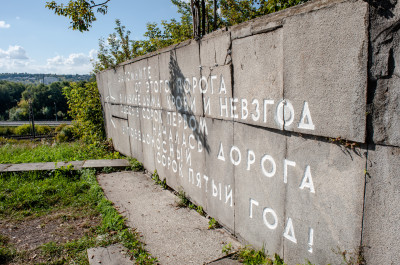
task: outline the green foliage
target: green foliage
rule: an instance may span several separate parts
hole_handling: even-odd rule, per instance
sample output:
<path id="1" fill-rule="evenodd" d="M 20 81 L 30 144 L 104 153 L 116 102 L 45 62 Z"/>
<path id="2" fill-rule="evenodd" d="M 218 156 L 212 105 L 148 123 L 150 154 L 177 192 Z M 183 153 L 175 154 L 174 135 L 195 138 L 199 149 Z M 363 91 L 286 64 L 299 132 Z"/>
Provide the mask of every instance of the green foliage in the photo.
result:
<path id="1" fill-rule="evenodd" d="M 177 195 L 179 199 L 178 203 L 177 204 L 178 207 L 188 207 L 190 203 L 190 201 L 187 197 L 185 192 L 184 191 L 180 189 L 177 194 Z"/>
<path id="2" fill-rule="evenodd" d="M 73 119 L 76 130 L 76 134 L 87 143 L 94 143 L 104 141 L 105 135 L 103 115 L 99 93 L 97 87 L 96 82 L 91 82 L 89 83 L 70 83 L 70 86 L 64 87 L 63 92 L 67 99 L 70 110 L 68 112 Z"/>
<path id="3" fill-rule="evenodd" d="M 129 161 L 131 166 L 131 170 L 134 171 L 143 171 L 144 169 L 144 168 L 143 164 L 138 161 L 134 158 L 128 158 Z"/>
<path id="4" fill-rule="evenodd" d="M 29 124 L 25 124 L 15 128 L 14 131 L 15 135 L 23 136 L 26 135 L 31 135 L 32 130 L 32 126 Z M 35 134 L 40 135 L 47 135 L 51 134 L 53 130 L 52 130 L 50 126 L 44 125 L 35 125 Z"/>
<path id="5" fill-rule="evenodd" d="M 92 229 L 93 232 L 79 239 L 62 244 L 51 242 L 45 244 L 40 247 L 40 255 L 53 264 L 87 264 L 87 249 L 92 247 L 105 246 L 116 243 L 122 243 L 136 259 L 139 264 L 154 264 L 158 261 L 147 253 L 139 240 L 140 236 L 128 228 L 123 217 L 114 209 L 111 202 L 106 199 L 102 190 L 97 182 L 94 170 L 71 171 L 71 168 L 63 168 L 49 172 L 0 173 L 0 217 L 24 218 L 28 215 L 38 216 L 58 209 L 81 208 L 85 214 L 95 213 L 101 215 L 102 219 L 101 225 Z M 15 257 L 19 255 L 26 259 L 26 255 L 16 252 L 8 243 L 8 239 L 0 235 L 0 263 L 13 262 Z M 104 239 L 97 239 L 100 234 Z M 24 264 L 22 260 L 19 264 Z"/>
<path id="6" fill-rule="evenodd" d="M 68 82 L 55 82 L 49 85 L 45 85 L 41 84 L 37 85 L 33 84 L 24 84 L 2 81 L 0 81 L 0 115 L 2 120 L 8 119 L 12 121 L 27 120 L 29 119 L 29 102 L 31 102 L 35 120 L 51 120 L 55 119 L 56 113 L 57 110 L 57 117 L 61 118 L 66 117 L 68 107 L 66 101 L 66 99 L 62 93 L 62 87 L 68 85 Z M 8 102 L 1 103 L 4 99 Z"/>
<path id="7" fill-rule="evenodd" d="M 202 206 L 198 206 L 196 211 L 200 214 L 200 215 L 205 216 L 205 213 Z"/>
<path id="8" fill-rule="evenodd" d="M 160 179 L 158 174 L 156 169 L 152 175 L 152 178 L 156 184 L 160 185 L 163 189 L 167 189 L 166 179 L 162 180 Z"/>
<path id="9" fill-rule="evenodd" d="M 67 5 L 61 4 L 57 4 L 56 1 L 46 2 L 46 8 L 53 10 L 57 15 L 67 17 L 71 20 L 70 24 L 71 24 L 70 28 L 74 30 L 84 31 L 88 31 L 92 24 L 96 19 L 93 9 L 97 7 L 97 12 L 102 14 L 106 14 L 108 6 L 106 4 L 111 0 L 106 0 L 102 3 L 98 4 L 91 0 L 90 1 L 80 0 L 70 0 Z"/>
<path id="10" fill-rule="evenodd" d="M 239 251 L 233 256 L 238 259 L 238 261 L 244 264 L 253 265 L 265 264 L 268 265 L 287 265 L 284 261 L 279 255 L 275 253 L 272 257 L 267 255 L 264 248 L 257 250 L 252 247 L 248 245 L 243 248 L 239 249 Z M 227 248 L 224 247 L 222 251 L 225 253 L 229 248 L 229 244 Z M 313 265 L 308 261 L 306 261 L 306 265 Z"/>
<path id="11" fill-rule="evenodd" d="M 9 140 L 0 140 L 0 163 L 22 163 L 45 162 L 70 161 L 79 161 L 91 159 L 118 159 L 122 156 L 117 152 L 110 152 L 105 145 L 99 143 L 95 144 L 85 144 L 81 142 L 65 143 L 58 143 L 54 144 L 46 143 L 36 144 L 28 141 L 24 142 Z"/>
<path id="12" fill-rule="evenodd" d="M 70 125 L 66 125 L 62 127 L 62 128 L 57 127 L 56 130 L 56 141 L 59 143 L 66 142 L 70 142 L 74 140 L 75 140 L 76 136 L 75 135 L 75 131 L 74 126 Z M 60 129 L 57 131 L 58 128 Z"/>
<path id="13" fill-rule="evenodd" d="M 208 224 L 208 229 L 214 229 L 219 228 L 221 227 L 219 223 L 213 218 L 210 218 Z"/>
<path id="14" fill-rule="evenodd" d="M 222 253 L 226 254 L 224 255 L 229 255 L 231 253 L 232 249 L 232 244 L 230 243 L 225 245 L 224 245 L 222 249 Z"/>
<path id="15" fill-rule="evenodd" d="M 3 136 L 15 135 L 16 134 L 15 131 L 16 127 L 3 126 L 5 127 L 0 127 L 0 135 Z"/>

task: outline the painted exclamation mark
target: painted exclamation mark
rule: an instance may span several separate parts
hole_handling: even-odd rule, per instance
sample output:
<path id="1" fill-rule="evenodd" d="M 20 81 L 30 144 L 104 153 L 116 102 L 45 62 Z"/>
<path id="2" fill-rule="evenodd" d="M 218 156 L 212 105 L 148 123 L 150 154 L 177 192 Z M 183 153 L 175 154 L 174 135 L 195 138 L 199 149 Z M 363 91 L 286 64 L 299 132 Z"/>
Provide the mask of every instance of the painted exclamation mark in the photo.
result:
<path id="1" fill-rule="evenodd" d="M 308 247 L 308 251 L 311 253 L 313 253 L 313 236 L 314 232 L 313 228 L 310 228 L 309 231 L 309 236 Z"/>

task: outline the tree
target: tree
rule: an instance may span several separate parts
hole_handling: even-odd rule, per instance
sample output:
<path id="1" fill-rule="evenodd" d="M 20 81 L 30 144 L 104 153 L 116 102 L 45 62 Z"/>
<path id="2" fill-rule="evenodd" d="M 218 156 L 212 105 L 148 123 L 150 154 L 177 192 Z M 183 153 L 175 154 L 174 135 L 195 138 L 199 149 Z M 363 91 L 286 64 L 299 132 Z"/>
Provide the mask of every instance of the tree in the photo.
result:
<path id="1" fill-rule="evenodd" d="M 84 0 L 70 0 L 67 5 L 61 4 L 57 4 L 57 1 L 46 2 L 46 8 L 49 8 L 50 10 L 54 10 L 55 14 L 66 17 L 67 17 L 72 21 L 70 22 L 72 30 L 78 30 L 81 32 L 88 31 L 92 24 L 96 19 L 93 9 L 97 8 L 96 12 L 105 15 L 107 12 L 108 7 L 107 4 L 110 0 L 106 0 L 105 2 L 96 4 L 93 0 L 88 1 Z"/>

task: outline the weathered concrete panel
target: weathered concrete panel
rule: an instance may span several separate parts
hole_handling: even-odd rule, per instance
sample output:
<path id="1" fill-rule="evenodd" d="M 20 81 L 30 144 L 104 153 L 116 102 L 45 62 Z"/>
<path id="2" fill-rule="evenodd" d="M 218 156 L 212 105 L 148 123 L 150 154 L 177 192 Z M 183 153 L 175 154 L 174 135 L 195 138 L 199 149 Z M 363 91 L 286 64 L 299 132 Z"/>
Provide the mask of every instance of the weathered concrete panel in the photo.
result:
<path id="1" fill-rule="evenodd" d="M 200 58 L 202 67 L 214 67 L 229 64 L 230 57 L 231 51 L 230 52 L 231 46 L 230 32 L 224 29 L 217 31 L 207 35 L 202 39 L 200 41 Z"/>
<path id="2" fill-rule="evenodd" d="M 207 196 L 207 202 L 206 207 L 207 214 L 215 218 L 218 222 L 222 224 L 233 232 L 234 226 L 235 187 L 234 172 L 234 165 L 226 160 L 224 161 L 220 159 L 221 157 L 219 152 L 221 149 L 221 145 L 224 147 L 233 146 L 234 131 L 233 130 L 233 122 L 206 118 L 207 125 L 206 146 L 206 156 L 205 163 L 206 167 L 202 171 L 201 180 L 203 192 L 205 192 Z M 227 152 L 225 155 L 229 155 Z"/>
<path id="3" fill-rule="evenodd" d="M 129 136 L 124 129 L 128 127 L 128 120 L 126 119 L 122 119 L 115 117 L 111 117 L 109 118 L 111 125 L 108 125 L 112 128 L 109 131 L 110 134 L 106 135 L 110 138 L 112 138 L 115 149 L 116 150 L 122 154 L 128 156 L 132 156 L 130 146 L 130 141 Z"/>
<path id="4" fill-rule="evenodd" d="M 209 86 L 208 90 L 203 95 L 203 106 L 204 116 L 208 117 L 221 119 L 228 120 L 233 120 L 233 110 L 232 105 L 235 107 L 235 104 L 232 104 L 232 69 L 232 65 L 228 64 L 228 65 L 219 66 L 215 67 L 203 67 L 202 74 L 206 79 Z"/>
<path id="5" fill-rule="evenodd" d="M 108 76 L 106 78 L 107 82 L 107 86 L 104 90 L 105 101 L 114 104 L 125 104 L 124 97 L 127 93 L 126 94 L 125 78 L 125 74 L 124 67 L 118 65 L 115 69 L 109 70 L 104 73 Z"/>
<path id="6" fill-rule="evenodd" d="M 362 242 L 364 254 L 367 264 L 400 264 L 399 241 L 400 228 L 399 224 L 400 216 L 400 193 L 399 189 L 400 183 L 400 148 L 380 146 L 371 146 L 368 154 L 368 158 L 366 180 L 365 213 L 363 229 L 363 240 Z"/>
<path id="7" fill-rule="evenodd" d="M 378 143 L 400 147 L 400 77 L 396 76 L 393 76 L 389 79 L 384 78 L 380 79 L 376 82 L 376 89 L 372 105 L 373 139 L 374 143 Z"/>
<path id="8" fill-rule="evenodd" d="M 161 111 L 157 119 L 153 119 L 153 136 L 156 142 L 154 150 L 155 160 L 155 165 L 157 172 L 161 179 L 166 179 L 168 185 L 176 190 L 180 187 L 180 182 L 178 176 L 174 173 L 178 173 L 179 166 L 178 162 L 182 161 L 177 159 L 177 143 L 175 143 L 176 138 L 176 127 L 171 126 L 167 125 L 167 111 Z M 177 166 L 172 169 L 172 162 L 175 167 L 175 162 Z"/>
<path id="9" fill-rule="evenodd" d="M 269 33 L 257 35 L 242 39 L 234 40 L 232 44 L 232 54 L 234 78 L 233 104 L 229 104 L 229 108 L 228 113 L 232 113 L 236 121 L 272 128 L 282 129 L 282 125 L 276 122 L 275 116 L 277 106 L 283 97 L 283 31 L 280 29 Z M 233 112 L 232 108 L 236 109 Z"/>
<path id="10" fill-rule="evenodd" d="M 364 172 L 366 160 L 366 150 L 358 148 L 351 149 L 344 146 L 295 136 L 287 137 L 287 152 L 284 164 L 286 171 L 283 176 L 284 183 L 286 179 L 285 211 L 284 222 L 288 232 L 284 234 L 285 261 L 291 263 L 300 262 L 299 257 L 307 258 L 314 264 L 339 264 L 343 261 L 340 255 L 332 251 L 338 248 L 344 251 L 357 251 L 360 242 L 364 188 Z M 289 218 L 292 226 L 289 224 Z"/>
<path id="11" fill-rule="evenodd" d="M 202 96 L 201 89 L 205 90 L 206 83 L 201 81 L 203 78 L 200 71 L 199 44 L 194 41 L 190 41 L 188 44 L 175 50 L 170 56 L 169 67 L 170 76 L 169 78 L 171 89 L 171 99 L 173 104 L 178 112 L 193 115 L 203 115 L 202 100 Z"/>
<path id="12" fill-rule="evenodd" d="M 283 172 L 283 163 L 285 155 L 286 145 L 286 137 L 282 135 L 239 123 L 234 123 L 234 137 L 233 146 L 223 146 L 225 163 L 235 165 L 234 171 L 235 181 L 235 231 L 236 235 L 243 239 L 260 248 L 264 246 L 269 253 L 277 253 L 283 257 L 283 224 L 282 219 L 285 212 L 285 185 L 282 178 Z M 274 217 L 280 220 L 275 222 Z M 268 228 L 269 225 L 273 229 Z"/>
<path id="13" fill-rule="evenodd" d="M 285 130 L 335 138 L 340 137 L 353 141 L 364 142 L 366 133 L 366 99 L 368 48 L 367 36 L 368 18 L 368 3 L 360 1 L 347 1 L 316 11 L 286 18 L 283 29 L 284 41 L 284 66 L 283 70 L 284 88 L 284 98 L 291 103 L 295 112 L 294 121 L 286 117 Z M 286 106 L 285 109 L 290 110 L 291 106 Z"/>

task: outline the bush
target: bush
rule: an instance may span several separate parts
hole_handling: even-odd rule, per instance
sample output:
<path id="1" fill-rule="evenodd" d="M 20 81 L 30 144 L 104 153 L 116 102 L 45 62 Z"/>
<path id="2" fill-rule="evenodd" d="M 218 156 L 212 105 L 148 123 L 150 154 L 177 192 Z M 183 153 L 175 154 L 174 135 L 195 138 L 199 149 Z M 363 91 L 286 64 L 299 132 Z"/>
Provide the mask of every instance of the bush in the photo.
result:
<path id="1" fill-rule="evenodd" d="M 103 115 L 99 92 L 97 86 L 96 82 L 84 83 L 76 83 L 72 82 L 69 87 L 64 87 L 63 92 L 67 99 L 70 111 L 68 112 L 73 119 L 77 135 L 87 143 L 101 142 L 105 140 L 105 135 Z"/>
<path id="2" fill-rule="evenodd" d="M 15 128 L 13 127 L 0 127 L 0 135 L 5 136 L 11 135 L 15 134 Z"/>
<path id="3" fill-rule="evenodd" d="M 37 125 L 36 127 L 35 125 L 35 130 L 36 134 L 41 135 L 46 135 L 51 134 L 52 130 L 50 126 L 46 125 Z"/>
<path id="4" fill-rule="evenodd" d="M 30 135 L 31 133 L 31 125 L 29 124 L 23 124 L 25 125 L 18 126 L 15 130 L 15 134 L 18 135 L 22 136 L 25 135 Z"/>
<path id="5" fill-rule="evenodd" d="M 74 140 L 75 138 L 74 126 L 70 125 L 66 125 L 61 127 L 61 129 L 57 131 L 57 130 L 60 126 L 56 128 L 57 135 L 56 136 L 56 141 L 59 142 L 69 142 Z"/>
<path id="6" fill-rule="evenodd" d="M 15 134 L 21 136 L 27 135 L 31 135 L 31 125 L 29 124 L 23 124 L 25 125 L 18 126 L 14 131 Z M 35 125 L 35 134 L 38 135 L 47 135 L 51 133 L 52 131 L 51 127 L 46 125 Z"/>

